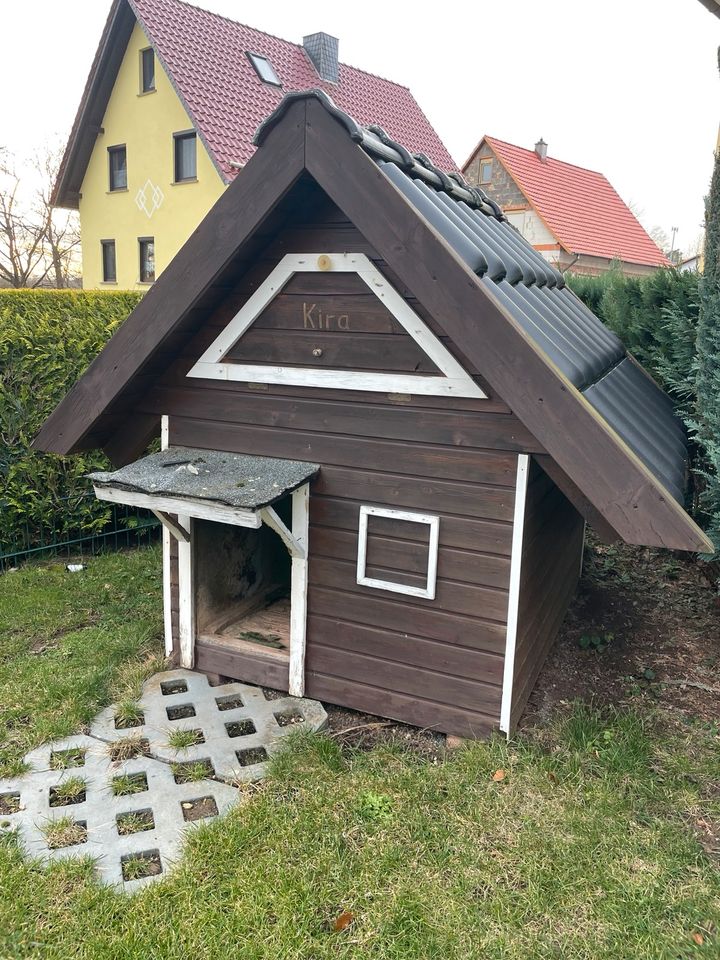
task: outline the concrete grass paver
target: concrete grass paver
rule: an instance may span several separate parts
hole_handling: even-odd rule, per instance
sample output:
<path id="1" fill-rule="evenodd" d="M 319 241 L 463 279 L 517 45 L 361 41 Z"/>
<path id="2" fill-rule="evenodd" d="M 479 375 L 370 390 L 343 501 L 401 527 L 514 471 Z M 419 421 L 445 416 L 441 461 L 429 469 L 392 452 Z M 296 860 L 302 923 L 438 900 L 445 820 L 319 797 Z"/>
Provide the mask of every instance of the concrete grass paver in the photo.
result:
<path id="1" fill-rule="evenodd" d="M 138 703 L 144 722 L 130 729 L 116 729 L 116 709 L 113 705 L 101 712 L 91 726 L 91 735 L 107 741 L 118 741 L 130 736 L 141 737 L 149 742 L 151 755 L 171 763 L 197 763 L 209 760 L 214 776 L 231 783 L 261 779 L 266 773 L 268 758 L 280 748 L 284 737 L 297 729 L 319 730 L 328 722 L 326 712 L 316 700 L 286 697 L 268 700 L 260 688 L 237 682 L 212 687 L 205 675 L 182 669 L 154 675 L 145 684 Z M 201 743 L 176 750 L 171 744 L 173 731 L 196 731 Z"/>
<path id="2" fill-rule="evenodd" d="M 153 676 L 145 683 L 139 703 L 143 716 L 140 725 L 124 729 L 115 728 L 116 704 L 102 711 L 91 726 L 90 735 L 79 734 L 41 746 L 24 757 L 29 770 L 19 777 L 0 781 L 0 832 L 15 832 L 26 855 L 46 863 L 69 857 L 93 857 L 99 881 L 130 892 L 163 876 L 182 853 L 186 831 L 223 813 L 239 801 L 239 792 L 232 784 L 261 778 L 267 772 L 267 759 L 278 750 L 286 734 L 297 729 L 320 729 L 328 720 L 323 707 L 315 701 L 285 697 L 268 700 L 259 688 L 237 682 L 212 687 L 204 675 L 185 670 L 171 670 Z M 199 731 L 204 741 L 186 749 L 172 749 L 167 734 L 178 729 Z M 138 739 L 147 741 L 145 752 L 127 759 L 114 759 L 124 739 L 137 744 Z M 68 846 L 54 846 L 59 831 Z"/>

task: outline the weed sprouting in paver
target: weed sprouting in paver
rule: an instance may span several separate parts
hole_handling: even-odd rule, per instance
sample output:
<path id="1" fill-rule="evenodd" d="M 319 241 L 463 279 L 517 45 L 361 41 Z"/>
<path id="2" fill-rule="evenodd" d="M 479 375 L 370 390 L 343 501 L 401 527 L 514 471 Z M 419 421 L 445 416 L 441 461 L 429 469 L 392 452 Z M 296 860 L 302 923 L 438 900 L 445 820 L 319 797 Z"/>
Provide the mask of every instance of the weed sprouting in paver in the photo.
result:
<path id="1" fill-rule="evenodd" d="M 248 736 L 254 734 L 256 730 L 254 723 L 249 718 L 236 721 L 225 724 L 228 737 L 232 738 Z"/>
<path id="2" fill-rule="evenodd" d="M 149 740 L 138 736 L 129 736 L 108 745 L 108 755 L 113 762 L 119 762 L 128 760 L 140 756 L 148 756 L 150 752 Z"/>
<path id="3" fill-rule="evenodd" d="M 123 836 L 155 829 L 155 824 L 152 810 L 146 809 L 137 811 L 133 811 L 117 815 L 116 820 L 118 834 Z"/>
<path id="4" fill-rule="evenodd" d="M 147 775 L 143 773 L 135 773 L 133 774 L 124 774 L 113 778 L 111 782 L 111 790 L 114 796 L 128 796 L 140 793 L 148 789 Z"/>
<path id="5" fill-rule="evenodd" d="M 128 882 L 150 876 L 154 876 L 160 874 L 162 870 L 160 855 L 158 850 L 152 850 L 141 853 L 129 855 L 121 859 L 121 866 L 124 881 Z"/>
<path id="6" fill-rule="evenodd" d="M 86 749 L 78 747 L 65 750 L 55 751 L 51 751 L 50 764 L 50 768 L 54 770 L 59 770 L 82 767 L 85 763 Z"/>
<path id="7" fill-rule="evenodd" d="M 197 745 L 203 744 L 205 740 L 202 730 L 198 729 L 178 729 L 169 731 L 167 735 L 167 740 L 168 746 L 177 751 L 186 750 Z"/>
<path id="8" fill-rule="evenodd" d="M 126 700 L 120 702 L 115 709 L 115 729 L 126 729 L 141 726 L 144 722 L 144 714 L 140 704 L 135 701 Z"/>
<path id="9" fill-rule="evenodd" d="M 87 842 L 87 830 L 85 821 L 75 821 L 69 814 L 54 820 L 50 820 L 41 828 L 49 849 L 56 849 L 78 845 Z"/>
<path id="10" fill-rule="evenodd" d="M 20 792 L 9 792 L 7 793 L 0 794 L 0 816 L 7 816 L 16 813 L 20 810 Z"/>
<path id="11" fill-rule="evenodd" d="M 174 777 L 176 783 L 181 784 L 198 781 L 207 778 L 211 778 L 215 776 L 215 772 L 210 759 L 201 759 L 196 761 L 175 763 L 171 766 Z"/>
<path id="12" fill-rule="evenodd" d="M 50 789 L 50 806 L 54 807 L 80 803 L 85 800 L 87 783 L 82 777 L 74 776 L 66 779 Z"/>

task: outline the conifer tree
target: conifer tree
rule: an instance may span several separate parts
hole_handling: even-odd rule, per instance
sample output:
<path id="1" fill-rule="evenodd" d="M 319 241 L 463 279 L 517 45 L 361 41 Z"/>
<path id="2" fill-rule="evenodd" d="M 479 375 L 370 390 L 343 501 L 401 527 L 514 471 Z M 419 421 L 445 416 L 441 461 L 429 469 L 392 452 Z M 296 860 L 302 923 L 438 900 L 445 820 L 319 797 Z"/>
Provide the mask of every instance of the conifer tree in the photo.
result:
<path id="1" fill-rule="evenodd" d="M 707 518 L 706 530 L 718 549 L 720 546 L 720 149 L 715 154 L 714 170 L 706 206 L 704 272 L 700 282 L 700 306 L 697 336 L 697 438 L 704 451 L 707 462 L 704 471 L 705 487 L 701 500 L 701 506 Z"/>

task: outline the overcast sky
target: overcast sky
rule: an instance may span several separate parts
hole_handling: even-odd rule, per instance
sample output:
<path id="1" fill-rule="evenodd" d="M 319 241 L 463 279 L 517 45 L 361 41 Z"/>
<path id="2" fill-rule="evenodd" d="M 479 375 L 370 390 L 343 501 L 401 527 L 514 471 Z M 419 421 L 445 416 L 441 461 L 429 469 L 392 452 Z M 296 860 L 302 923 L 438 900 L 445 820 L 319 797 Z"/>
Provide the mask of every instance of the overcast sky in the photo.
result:
<path id="1" fill-rule="evenodd" d="M 548 142 L 550 156 L 602 171 L 625 200 L 637 208 L 646 227 L 678 228 L 677 246 L 688 251 L 700 233 L 720 115 L 717 58 L 720 22 L 696 0 L 605 0 L 600 5 L 583 0 L 506 0 L 419 4 L 369 0 L 354 4 L 288 0 L 249 4 L 240 0 L 206 0 L 198 5 L 299 43 L 304 34 L 322 30 L 340 38 L 340 60 L 408 85 L 456 160 L 461 165 L 484 132 L 531 148 L 540 135 Z M 0 24 L 6 40 L 0 62 L 1 115 L 0 144 L 22 155 L 49 137 L 67 137 L 111 0 L 3 0 Z M 8 38 L 25 38 L 23 43 L 7 43 Z"/>

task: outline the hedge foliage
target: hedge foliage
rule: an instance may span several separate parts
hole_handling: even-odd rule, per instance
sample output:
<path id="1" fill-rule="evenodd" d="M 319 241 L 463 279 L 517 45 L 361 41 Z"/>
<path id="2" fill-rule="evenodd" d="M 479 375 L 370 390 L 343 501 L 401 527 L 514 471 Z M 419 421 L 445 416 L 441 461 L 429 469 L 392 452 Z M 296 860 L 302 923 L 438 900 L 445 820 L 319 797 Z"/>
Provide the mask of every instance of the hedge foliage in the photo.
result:
<path id="1" fill-rule="evenodd" d="M 720 547 L 720 150 L 715 157 L 714 169 L 706 205 L 705 266 L 700 283 L 700 306 L 697 345 L 697 390 L 698 400 L 695 426 L 697 439 L 703 450 L 705 458 L 703 478 L 705 482 L 701 496 L 701 506 L 708 519 L 708 532 L 716 547 Z"/>
<path id="2" fill-rule="evenodd" d="M 90 363 L 113 332 L 137 304 L 141 294 L 45 290 L 0 290 L 0 517 L 0 554 L 43 537 L 43 530 L 53 529 L 58 536 L 71 536 L 79 530 L 89 531 L 101 527 L 107 520 L 108 508 L 90 498 L 83 497 L 88 488 L 83 474 L 106 463 L 100 454 L 64 458 L 30 451 L 30 443 L 49 414 Z"/>

